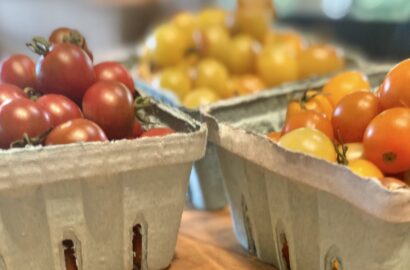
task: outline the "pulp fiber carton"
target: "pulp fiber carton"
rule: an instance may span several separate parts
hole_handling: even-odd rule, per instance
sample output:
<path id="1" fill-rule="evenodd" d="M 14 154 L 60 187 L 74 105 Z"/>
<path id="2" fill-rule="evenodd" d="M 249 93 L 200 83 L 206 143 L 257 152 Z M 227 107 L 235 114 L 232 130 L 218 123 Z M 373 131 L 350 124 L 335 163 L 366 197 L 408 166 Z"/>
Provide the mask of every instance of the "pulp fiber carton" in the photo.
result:
<path id="1" fill-rule="evenodd" d="M 185 115 L 158 103 L 151 109 L 150 114 L 155 115 L 157 120 L 178 131 L 178 133 L 163 137 L 142 138 L 109 142 L 98 142 L 8 150 L 0 152 L 0 270 L 20 270 L 24 269 L 39 270 L 106 270 L 141 269 L 163 269 L 170 264 L 173 256 L 190 173 L 193 162 L 201 158 L 204 154 L 207 132 L 205 125 L 198 123 Z M 77 269 L 66 266 L 66 261 L 74 258 Z"/>
<path id="2" fill-rule="evenodd" d="M 223 208 L 226 204 L 225 193 L 223 189 L 223 175 L 220 168 L 220 164 L 215 145 L 209 140 L 204 158 L 196 162 L 195 161 L 193 172 L 190 179 L 189 192 L 188 194 L 190 203 L 197 209 L 210 210 L 215 210 Z M 155 85 L 146 82 L 136 76 L 136 85 L 147 94 L 163 102 L 178 108 L 186 112 L 197 120 L 202 122 L 203 120 L 198 110 L 193 110 L 183 107 L 178 97 L 170 90 L 161 88 Z M 365 66 L 367 61 L 359 52 L 352 52 L 355 50 L 345 49 L 346 68 L 357 68 Z M 321 40 L 320 38 L 309 35 L 311 40 Z M 305 83 L 313 80 L 317 80 L 317 78 L 312 78 L 304 81 Z M 340 48 L 345 48 L 346 46 L 336 46 Z M 268 92 L 271 90 L 266 90 L 264 91 Z M 272 90 L 276 91 L 276 88 Z"/>
<path id="3" fill-rule="evenodd" d="M 280 270 L 410 270 L 410 259 L 408 255 L 410 244 L 410 189 L 386 190 L 377 179 L 365 179 L 358 176 L 345 167 L 299 153 L 288 151 L 265 137 L 268 131 L 280 129 L 284 120 L 287 102 L 307 89 L 323 87 L 326 78 L 315 82 L 287 85 L 270 92 L 220 103 L 203 110 L 209 130 L 209 140 L 216 144 L 224 176 L 224 183 L 233 218 L 235 232 L 240 244 L 265 262 L 272 264 Z M 385 76 L 385 70 L 369 72 L 372 85 L 377 86 Z M 291 265 L 286 265 L 288 257 Z"/>

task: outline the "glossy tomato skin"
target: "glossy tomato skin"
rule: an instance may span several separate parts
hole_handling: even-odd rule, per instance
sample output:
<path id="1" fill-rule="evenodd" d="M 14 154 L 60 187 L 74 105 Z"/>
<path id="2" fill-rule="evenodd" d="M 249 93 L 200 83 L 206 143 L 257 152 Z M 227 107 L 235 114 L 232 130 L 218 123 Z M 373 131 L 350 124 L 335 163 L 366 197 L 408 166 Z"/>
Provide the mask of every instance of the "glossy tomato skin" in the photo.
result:
<path id="1" fill-rule="evenodd" d="M 410 169 L 410 142 L 409 138 L 410 130 L 410 109 L 406 108 L 393 108 L 382 112 L 371 121 L 365 131 L 363 139 L 364 153 L 364 157 L 375 164 L 385 173 L 399 173 Z"/>
<path id="2" fill-rule="evenodd" d="M 342 98 L 336 106 L 333 112 L 332 123 L 334 130 L 335 138 L 344 143 L 361 142 L 366 128 L 372 119 L 378 115 L 382 110 L 379 100 L 374 94 L 370 92 L 361 91 L 349 94 Z"/>
<path id="3" fill-rule="evenodd" d="M 14 85 L 5 83 L 0 83 L 0 106 L 5 102 L 12 99 L 21 98 L 25 98 L 27 97 L 23 90 L 20 88 Z"/>
<path id="4" fill-rule="evenodd" d="M 306 154 L 329 161 L 330 162 L 335 162 L 337 156 L 332 142 L 325 134 L 320 131 L 316 129 L 310 128 L 298 128 L 284 135 L 279 139 L 278 144 L 283 147 L 289 150 Z"/>
<path id="5" fill-rule="evenodd" d="M 3 61 L 0 65 L 0 81 L 6 83 L 12 84 L 17 86 L 21 88 L 30 87 L 34 88 L 37 86 L 36 83 L 35 64 L 33 60 L 29 57 L 25 55 L 21 54 L 16 54 L 9 57 Z"/>
<path id="6" fill-rule="evenodd" d="M 36 66 L 36 73 L 40 91 L 45 94 L 53 93 L 63 95 L 73 100 L 79 105 L 85 92 L 96 80 L 91 59 L 88 56 L 80 47 L 67 43 L 61 43 L 52 45 L 49 52 L 45 55 L 41 56 Z"/>
<path id="7" fill-rule="evenodd" d="M 348 167 L 356 174 L 362 177 L 367 178 L 372 178 L 370 177 L 379 178 L 383 178 L 384 176 L 383 174 L 378 167 L 371 162 L 367 160 L 363 159 L 357 159 L 349 161 Z"/>
<path id="8" fill-rule="evenodd" d="M 326 118 L 323 114 L 315 111 L 311 111 L 307 110 L 308 111 L 302 111 L 294 115 L 287 119 L 286 120 L 282 132 L 284 134 L 288 133 L 293 130 L 305 127 L 306 128 L 311 128 L 319 130 L 329 137 L 330 139 L 334 139 L 333 129 L 330 120 Z"/>
<path id="9" fill-rule="evenodd" d="M 370 91 L 370 84 L 366 75 L 360 72 L 356 71 L 346 71 L 338 74 L 331 78 L 326 84 L 323 88 L 322 92 L 329 100 L 331 104 L 335 107 L 342 98 L 347 95 L 354 92 L 361 91 Z"/>
<path id="10" fill-rule="evenodd" d="M 126 86 L 121 83 L 110 81 L 99 81 L 89 88 L 83 98 L 83 112 L 85 117 L 98 124 L 104 131 L 109 139 L 122 139 L 128 137 L 131 133 L 133 128 L 135 115 L 134 117 L 133 97 Z"/>
<path id="11" fill-rule="evenodd" d="M 378 94 L 380 98 L 381 103 L 384 109 L 396 107 L 409 107 L 410 105 L 410 67 L 410 59 L 406 59 L 398 64 L 390 70 L 386 76 L 384 81 L 378 90 Z"/>
<path id="12" fill-rule="evenodd" d="M 106 61 L 108 62 L 104 62 L 97 64 L 99 65 L 94 66 L 94 71 L 96 75 L 97 81 L 103 81 L 107 80 L 110 81 L 115 81 L 123 83 L 129 90 L 134 97 L 135 93 L 135 89 L 134 82 L 131 76 L 125 67 L 121 64 L 117 62 Z"/>
<path id="13" fill-rule="evenodd" d="M 48 114 L 51 121 L 52 127 L 55 127 L 61 124 L 70 120 L 84 117 L 79 107 L 71 100 L 64 96 L 60 95 L 53 94 L 49 94 L 41 97 L 35 102 L 40 105 Z"/>
<path id="14" fill-rule="evenodd" d="M 147 131 L 146 131 L 139 137 L 160 137 L 165 136 L 167 135 L 176 133 L 176 131 L 170 128 L 166 127 L 160 127 L 156 128 L 152 128 Z"/>
<path id="15" fill-rule="evenodd" d="M 59 125 L 53 129 L 47 137 L 45 143 L 46 145 L 50 145 L 65 144 L 82 142 L 103 141 L 108 141 L 107 137 L 103 130 L 95 123 L 89 120 L 81 118 L 71 120 Z"/>
<path id="16" fill-rule="evenodd" d="M 0 147 L 5 149 L 9 148 L 12 142 L 22 139 L 24 134 L 26 134 L 30 137 L 37 137 L 43 134 L 51 128 L 51 122 L 47 113 L 37 104 L 35 102 L 25 98 L 20 98 L 7 101 L 0 107 Z"/>

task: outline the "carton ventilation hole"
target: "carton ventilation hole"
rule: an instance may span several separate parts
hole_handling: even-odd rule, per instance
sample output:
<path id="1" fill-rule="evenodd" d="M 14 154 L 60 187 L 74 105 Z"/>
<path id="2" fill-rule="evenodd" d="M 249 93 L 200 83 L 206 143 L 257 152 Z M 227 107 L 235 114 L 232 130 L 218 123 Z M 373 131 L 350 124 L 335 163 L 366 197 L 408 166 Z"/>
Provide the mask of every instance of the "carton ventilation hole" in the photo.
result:
<path id="1" fill-rule="evenodd" d="M 140 270 L 142 265 L 142 235 L 141 233 L 142 229 L 140 224 L 138 224 L 133 227 L 132 250 L 133 252 L 133 270 Z"/>
<path id="2" fill-rule="evenodd" d="M 285 234 L 283 233 L 282 232 L 280 239 L 281 237 L 281 249 L 282 257 L 284 268 L 284 270 L 291 270 L 290 260 L 289 247 L 287 239 Z"/>
<path id="3" fill-rule="evenodd" d="M 62 246 L 63 246 L 65 262 L 66 270 L 78 270 L 77 261 L 75 252 L 75 248 L 74 243 L 73 241 L 69 239 L 66 239 L 62 241 Z"/>
<path id="4" fill-rule="evenodd" d="M 342 267 L 340 261 L 337 259 L 333 259 L 331 263 L 331 270 L 342 270 Z"/>

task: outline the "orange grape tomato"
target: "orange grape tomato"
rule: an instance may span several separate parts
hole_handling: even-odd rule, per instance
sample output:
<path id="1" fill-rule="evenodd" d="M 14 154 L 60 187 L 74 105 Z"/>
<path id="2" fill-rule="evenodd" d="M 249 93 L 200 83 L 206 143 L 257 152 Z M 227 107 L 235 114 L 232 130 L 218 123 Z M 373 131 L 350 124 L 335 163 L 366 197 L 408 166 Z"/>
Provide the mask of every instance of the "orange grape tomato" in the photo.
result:
<path id="1" fill-rule="evenodd" d="M 393 108 L 384 111 L 375 117 L 369 124 L 365 131 L 363 139 L 364 153 L 365 158 L 377 165 L 384 173 L 400 173 L 410 169 L 410 142 L 409 138 L 410 130 L 410 109 L 406 108 Z"/>
<path id="2" fill-rule="evenodd" d="M 382 110 L 379 100 L 372 92 L 358 91 L 360 92 L 354 92 L 343 97 L 336 106 L 333 112 L 332 123 L 336 139 L 343 143 L 357 142 L 361 142 L 366 128 L 372 119 L 378 115 Z"/>
<path id="3" fill-rule="evenodd" d="M 281 134 L 281 132 L 271 131 L 273 132 L 269 132 L 266 136 L 273 141 L 278 142 L 281 137 L 282 132 Z"/>
<path id="4" fill-rule="evenodd" d="M 383 178 L 384 176 L 380 169 L 374 164 L 371 162 L 367 160 L 363 159 L 354 159 L 356 160 L 349 161 L 348 166 L 354 173 L 362 177 L 367 178 L 373 177 L 378 178 Z"/>
<path id="5" fill-rule="evenodd" d="M 384 81 L 380 87 L 378 92 L 380 99 L 382 107 L 385 109 L 396 107 L 409 107 L 410 105 L 410 58 L 401 62 L 391 69 L 386 76 Z"/>
<path id="6" fill-rule="evenodd" d="M 332 140 L 334 138 L 333 129 L 330 120 L 325 117 L 322 113 L 306 110 L 308 111 L 303 111 L 292 116 L 286 120 L 283 129 L 282 133 L 284 134 L 288 133 L 293 130 L 304 127 L 316 129 L 322 132 Z"/>
<path id="7" fill-rule="evenodd" d="M 353 92 L 362 91 L 370 91 L 371 88 L 367 76 L 362 73 L 358 71 L 347 71 L 339 74 L 333 77 L 328 81 L 324 87 L 322 92 L 329 100 L 334 107 L 335 107 L 340 100 L 345 96 Z"/>
<path id="8" fill-rule="evenodd" d="M 313 76 L 317 76 L 324 75 L 329 73 L 338 71 L 344 68 L 345 62 L 343 54 L 331 45 L 318 44 L 310 46 L 302 51 L 299 55 L 299 70 L 300 78 L 303 79 Z"/>
<path id="9" fill-rule="evenodd" d="M 288 118 L 293 115 L 305 110 L 310 110 L 322 113 L 329 119 L 331 119 L 333 112 L 333 108 L 327 97 L 319 93 L 318 91 L 310 90 L 299 100 L 293 100 L 288 103 L 286 118 Z"/>

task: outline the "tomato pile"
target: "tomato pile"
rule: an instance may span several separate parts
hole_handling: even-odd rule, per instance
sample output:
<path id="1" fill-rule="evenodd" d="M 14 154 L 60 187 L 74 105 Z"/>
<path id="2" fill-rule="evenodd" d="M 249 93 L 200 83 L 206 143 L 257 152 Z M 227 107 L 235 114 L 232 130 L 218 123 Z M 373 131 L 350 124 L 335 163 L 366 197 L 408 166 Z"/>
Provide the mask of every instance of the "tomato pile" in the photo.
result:
<path id="1" fill-rule="evenodd" d="M 344 56 L 334 47 L 328 44 L 309 44 L 298 32 L 279 30 L 271 27 L 272 11 L 261 8 L 256 5 L 243 7 L 239 6 L 233 13 L 228 13 L 224 10 L 212 8 L 203 10 L 196 14 L 187 12 L 178 13 L 169 21 L 155 28 L 144 44 L 137 70 L 139 77 L 146 81 L 172 91 L 178 96 L 184 106 L 193 109 L 219 100 L 241 95 L 251 94 L 287 82 L 325 74 L 338 71 L 344 68 L 345 62 Z"/>
<path id="2" fill-rule="evenodd" d="M 349 71 L 341 73 L 331 78 L 321 90 L 307 90 L 300 99 L 288 102 L 286 118 L 281 132 L 270 132 L 267 136 L 285 148 L 348 166 L 355 173 L 366 178 L 372 177 L 379 178 L 381 182 L 389 188 L 401 187 L 410 182 L 410 58 L 399 63 L 389 71 L 384 80 L 375 93 L 373 93 L 367 77 L 358 71 Z"/>
<path id="3" fill-rule="evenodd" d="M 41 144 L 48 145 L 95 141 L 103 141 L 152 136 L 161 136 L 176 132 L 168 127 L 153 127 L 152 123 L 146 123 L 142 124 L 136 112 L 140 109 L 137 100 L 141 100 L 134 86 L 133 80 L 128 71 L 119 62 L 105 62 L 93 65 L 93 56 L 84 37 L 78 31 L 68 28 L 57 28 L 48 39 L 37 37 L 26 45 L 40 56 L 36 63 L 30 57 L 20 54 L 12 55 L 0 63 L 0 147 L 5 149 L 24 146 L 28 144 L 35 145 Z"/>

